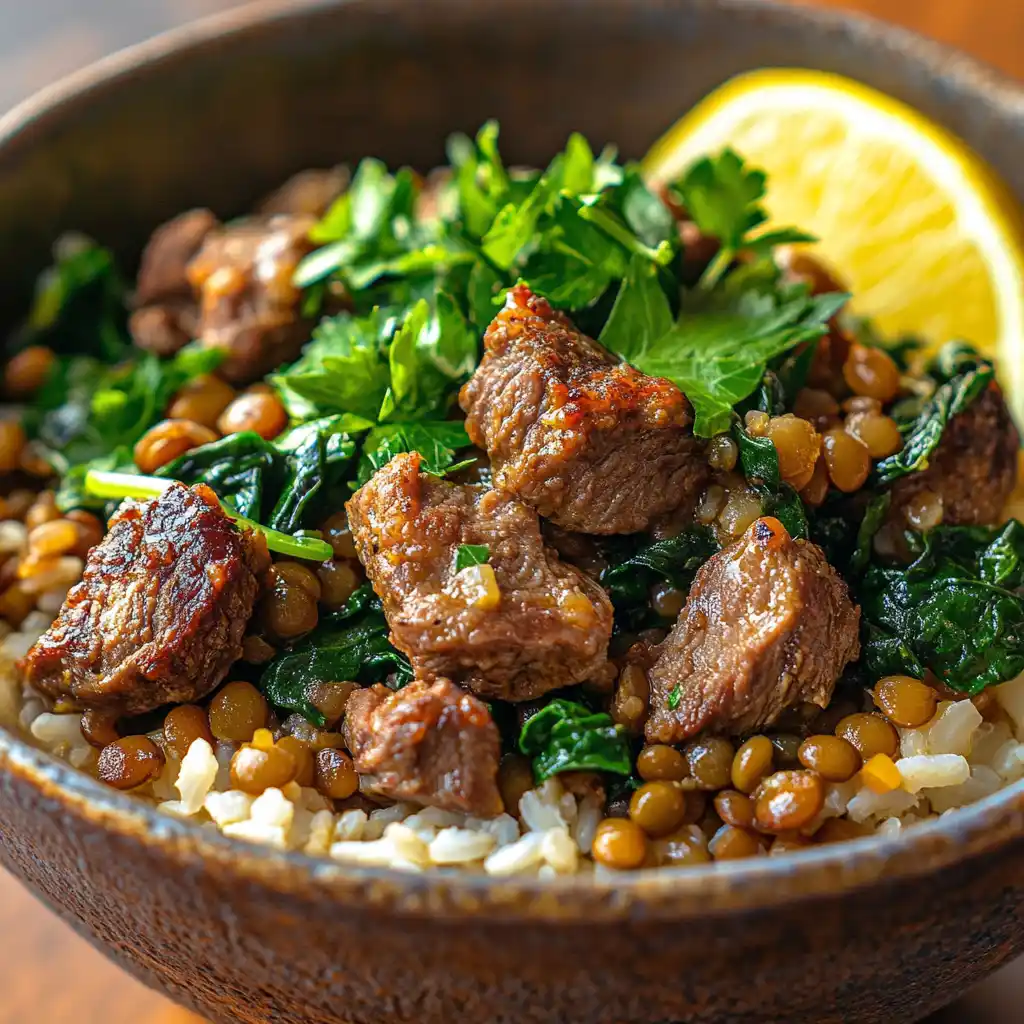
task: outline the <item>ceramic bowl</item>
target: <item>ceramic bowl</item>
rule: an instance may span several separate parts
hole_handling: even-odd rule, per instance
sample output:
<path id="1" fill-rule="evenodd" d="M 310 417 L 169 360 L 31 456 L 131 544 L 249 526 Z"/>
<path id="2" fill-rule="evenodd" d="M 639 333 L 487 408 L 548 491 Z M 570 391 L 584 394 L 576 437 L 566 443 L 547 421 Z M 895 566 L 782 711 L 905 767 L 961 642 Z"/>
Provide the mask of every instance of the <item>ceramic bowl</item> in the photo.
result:
<path id="1" fill-rule="evenodd" d="M 0 860 L 87 938 L 140 978 L 217 1022 L 508 1024 L 912 1020 L 947 1002 L 1024 946 L 1024 789 L 1019 785 L 895 840 L 869 839 L 800 854 L 670 873 L 548 883 L 358 869 L 250 847 L 159 815 L 0 731 Z M 152 227 L 183 208 L 204 203 L 229 216 L 297 169 L 371 155 L 428 169 L 442 159 L 445 135 L 499 117 L 503 148 L 513 161 L 543 162 L 573 128 L 636 157 L 694 101 L 735 72 L 766 65 L 811 66 L 859 78 L 923 109 L 973 144 L 1024 200 L 1024 91 L 964 58 L 900 31 L 850 17 L 752 0 L 418 0 L 282 0 L 252 5 L 122 53 L 42 93 L 0 122 L 0 258 L 3 316 L 20 308 L 56 234 L 75 227 L 114 244 L 129 266 Z"/>

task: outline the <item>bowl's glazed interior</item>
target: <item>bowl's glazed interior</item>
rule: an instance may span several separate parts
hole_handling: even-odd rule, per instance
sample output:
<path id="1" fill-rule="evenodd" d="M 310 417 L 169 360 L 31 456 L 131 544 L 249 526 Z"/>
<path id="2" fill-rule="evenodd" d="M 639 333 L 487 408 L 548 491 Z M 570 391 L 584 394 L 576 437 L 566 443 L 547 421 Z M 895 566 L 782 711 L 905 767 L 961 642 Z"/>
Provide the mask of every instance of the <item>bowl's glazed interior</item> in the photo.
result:
<path id="1" fill-rule="evenodd" d="M 940 1004 L 1024 943 L 1019 859 L 1024 848 L 1024 795 L 1019 785 L 897 841 L 868 840 L 790 858 L 603 882 L 580 878 L 553 885 L 353 869 L 245 847 L 159 816 L 73 772 L 0 730 L 0 857 L 84 932 L 137 972 L 217 1020 L 290 1021 L 470 1020 L 557 1021 L 911 1019 Z M 760 0 L 592 0 L 298 1 L 255 4 L 115 58 L 56 87 L 0 123 L 0 265 L 5 279 L 0 318 L 22 306 L 54 236 L 78 228 L 115 245 L 129 266 L 155 223 L 198 203 L 230 216 L 295 170 L 373 155 L 426 170 L 441 160 L 446 134 L 499 118 L 503 148 L 514 162 L 540 163 L 575 129 L 636 157 L 694 101 L 735 72 L 766 65 L 812 66 L 851 75 L 916 105 L 967 139 L 1024 199 L 1024 94 L 975 65 L 903 33 L 829 14 L 780 8 Z"/>

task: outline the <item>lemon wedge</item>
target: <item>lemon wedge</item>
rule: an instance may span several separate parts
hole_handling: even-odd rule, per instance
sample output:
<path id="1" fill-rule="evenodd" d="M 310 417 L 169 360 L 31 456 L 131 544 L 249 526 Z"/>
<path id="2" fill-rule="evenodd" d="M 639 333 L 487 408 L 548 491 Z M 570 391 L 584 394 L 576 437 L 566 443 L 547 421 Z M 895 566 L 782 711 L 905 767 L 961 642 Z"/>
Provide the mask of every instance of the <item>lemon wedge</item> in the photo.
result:
<path id="1" fill-rule="evenodd" d="M 915 333 L 935 346 L 954 338 L 966 339 L 998 362 L 999 376 L 1012 395 L 1018 416 L 1024 415 L 1024 221 L 1017 203 L 988 167 L 963 142 L 915 110 L 860 83 L 836 75 L 806 70 L 767 69 L 736 76 L 699 103 L 654 145 L 643 163 L 645 173 L 656 185 L 678 177 L 699 157 L 729 146 L 768 173 L 767 207 L 773 226 L 795 225 L 819 237 L 813 253 L 852 291 L 851 311 L 871 318 L 885 336 Z"/>

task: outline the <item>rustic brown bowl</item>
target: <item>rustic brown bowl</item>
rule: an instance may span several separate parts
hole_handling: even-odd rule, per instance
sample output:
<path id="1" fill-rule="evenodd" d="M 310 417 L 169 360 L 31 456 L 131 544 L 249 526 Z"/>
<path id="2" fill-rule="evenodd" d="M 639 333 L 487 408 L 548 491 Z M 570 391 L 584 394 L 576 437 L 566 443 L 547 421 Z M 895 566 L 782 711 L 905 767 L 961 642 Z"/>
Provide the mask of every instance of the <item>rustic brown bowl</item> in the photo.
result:
<path id="1" fill-rule="evenodd" d="M 0 860 L 86 937 L 143 980 L 218 1022 L 448 1022 L 860 1021 L 911 1021 L 946 1003 L 1024 946 L 1024 787 L 1019 785 L 894 841 L 870 839 L 787 857 L 655 875 L 549 883 L 356 869 L 250 847 L 155 814 L 0 730 Z M 445 134 L 500 117 L 505 150 L 516 161 L 543 162 L 572 128 L 635 156 L 701 94 L 735 72 L 763 65 L 804 65 L 846 73 L 917 105 L 968 140 L 1024 199 L 1024 93 L 1014 85 L 935 45 L 871 22 L 752 0 L 613 0 L 585 3 L 568 0 L 354 0 L 258 3 L 123 53 L 45 92 L 0 122 L 0 267 L 7 315 L 24 304 L 32 276 L 46 261 L 48 244 L 62 229 L 79 228 L 110 242 L 130 261 L 155 223 L 190 205 L 204 202 L 229 215 L 295 170 L 368 154 L 427 168 L 441 160 Z"/>

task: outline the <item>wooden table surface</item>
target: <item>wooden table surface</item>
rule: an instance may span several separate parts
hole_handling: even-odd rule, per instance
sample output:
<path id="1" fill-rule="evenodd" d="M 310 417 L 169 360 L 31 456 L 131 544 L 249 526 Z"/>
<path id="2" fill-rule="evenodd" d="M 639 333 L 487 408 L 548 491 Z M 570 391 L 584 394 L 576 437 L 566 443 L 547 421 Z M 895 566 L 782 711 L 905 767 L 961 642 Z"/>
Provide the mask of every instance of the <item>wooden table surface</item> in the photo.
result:
<path id="1" fill-rule="evenodd" d="M 198 1019 L 144 988 L 105 960 L 26 893 L 10 878 L 0 871 L 0 1024 L 201 1024 Z M 111 50 L 191 18 L 241 4 L 246 0 L 34 0 L 26 5 L 4 0 L 0 14 L 0 109 L 4 109 L 33 90 Z M 1024 0 L 806 0 L 861 11 L 889 19 L 963 49 L 1012 74 L 1024 78 Z M 929 1024 L 1002 1024 L 1022 1018 L 1016 999 L 1024 987 L 1024 962 L 1018 962 L 1000 973 L 946 1011 L 932 1018 Z"/>

